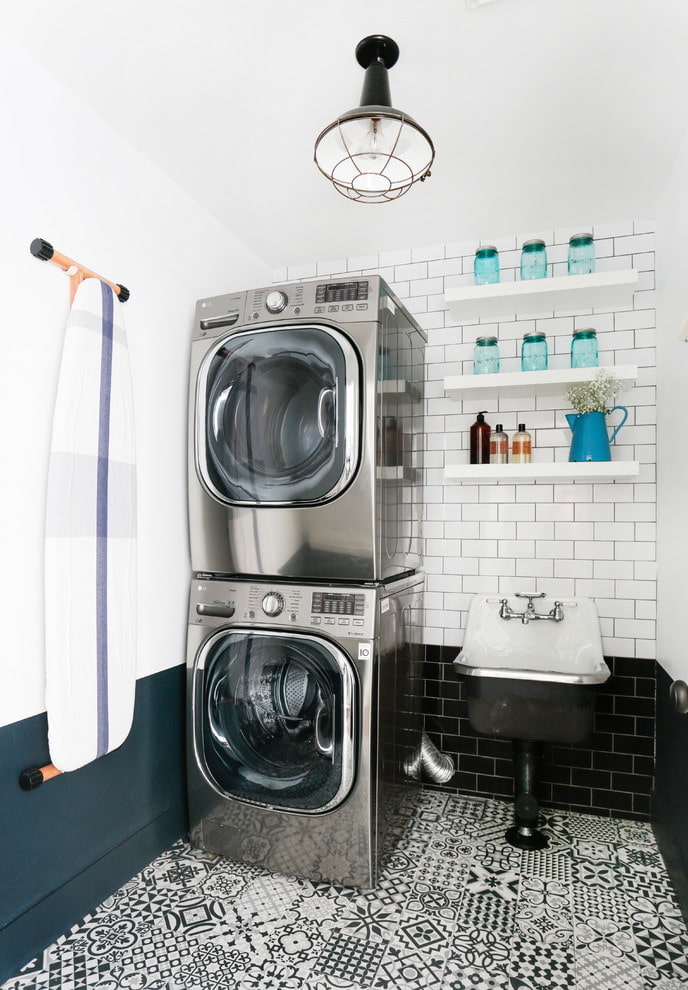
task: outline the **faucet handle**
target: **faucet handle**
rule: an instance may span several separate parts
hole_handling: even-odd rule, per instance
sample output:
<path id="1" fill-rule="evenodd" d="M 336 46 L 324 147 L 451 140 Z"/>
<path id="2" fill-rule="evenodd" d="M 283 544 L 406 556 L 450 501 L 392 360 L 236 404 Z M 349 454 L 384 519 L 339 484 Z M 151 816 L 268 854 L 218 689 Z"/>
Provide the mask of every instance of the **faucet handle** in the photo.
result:
<path id="1" fill-rule="evenodd" d="M 564 617 L 563 608 L 563 602 L 555 599 L 554 607 L 551 609 L 549 614 L 554 621 L 558 622 L 562 621 Z"/>
<path id="2" fill-rule="evenodd" d="M 515 597 L 523 598 L 527 598 L 529 602 L 528 607 L 531 608 L 533 599 L 538 599 L 547 597 L 545 592 L 528 594 L 528 593 L 515 592 Z"/>

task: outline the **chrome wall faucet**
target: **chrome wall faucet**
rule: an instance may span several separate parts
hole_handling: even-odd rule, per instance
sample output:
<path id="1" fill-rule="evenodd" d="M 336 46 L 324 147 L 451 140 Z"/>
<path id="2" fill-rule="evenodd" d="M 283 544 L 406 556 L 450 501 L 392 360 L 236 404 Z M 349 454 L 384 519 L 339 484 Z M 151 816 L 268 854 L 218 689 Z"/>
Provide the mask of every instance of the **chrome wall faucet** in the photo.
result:
<path id="1" fill-rule="evenodd" d="M 519 618 L 524 625 L 531 621 L 542 620 L 548 620 L 559 622 L 563 620 L 564 616 L 562 602 L 556 600 L 554 606 L 547 614 L 536 613 L 533 603 L 533 598 L 546 598 L 546 593 L 531 594 L 516 592 L 516 597 L 528 599 L 528 604 L 524 612 L 514 612 L 509 605 L 506 598 L 500 600 L 500 607 L 499 614 L 502 619 L 508 620 L 512 618 Z"/>

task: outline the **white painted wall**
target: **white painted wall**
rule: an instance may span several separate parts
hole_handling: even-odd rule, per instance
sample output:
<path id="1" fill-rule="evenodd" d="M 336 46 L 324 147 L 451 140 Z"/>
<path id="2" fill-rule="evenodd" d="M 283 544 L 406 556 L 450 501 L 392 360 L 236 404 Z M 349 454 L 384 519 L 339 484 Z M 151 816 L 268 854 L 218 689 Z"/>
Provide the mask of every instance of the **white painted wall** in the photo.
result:
<path id="1" fill-rule="evenodd" d="M 139 580 L 140 584 L 139 677 L 184 661 L 189 565 L 186 508 L 186 407 L 188 346 L 195 301 L 198 297 L 270 281 L 268 267 L 4 35 L 0 33 L 0 131 L 4 137 L 0 168 L 3 209 L 0 243 L 0 322 L 4 336 L 0 367 L 0 425 L 2 444 L 0 507 L 2 654 L 0 661 L 0 726 L 44 711 L 43 574 L 43 522 L 51 420 L 68 300 L 69 279 L 56 267 L 31 257 L 28 246 L 35 236 L 45 237 L 60 251 L 130 289 L 132 298 L 124 306 L 134 380 L 139 474 Z"/>
<path id="2" fill-rule="evenodd" d="M 686 272 L 686 253 L 688 225 L 688 135 L 673 167 L 665 192 L 664 206 L 658 220 L 657 240 L 658 264 L 658 323 L 657 346 L 658 398 L 658 555 L 660 562 L 658 581 L 658 660 L 672 678 L 688 680 L 688 636 L 686 630 L 686 577 L 688 570 L 688 446 L 684 437 L 687 417 L 686 396 L 688 385 L 688 342 L 679 339 L 679 333 L 688 319 L 688 278 Z"/>
<path id="3" fill-rule="evenodd" d="M 639 273 L 638 287 L 627 307 L 534 314 L 457 325 L 446 308 L 444 294 L 447 288 L 473 283 L 474 240 L 293 266 L 272 272 L 275 282 L 344 273 L 381 273 L 429 334 L 426 356 L 426 467 L 425 507 L 426 643 L 456 647 L 462 644 L 468 606 L 475 593 L 510 595 L 517 591 L 543 591 L 560 597 L 581 596 L 596 600 L 606 655 L 652 660 L 656 650 L 655 307 L 654 222 L 641 220 L 596 224 L 585 218 L 570 228 L 529 231 L 495 239 L 488 230 L 484 240 L 499 247 L 503 281 L 514 280 L 523 241 L 536 236 L 546 240 L 551 275 L 565 275 L 569 235 L 580 230 L 594 231 L 599 271 L 635 268 Z M 444 376 L 471 373 L 475 337 L 491 333 L 498 337 L 503 371 L 518 370 L 520 342 L 525 331 L 542 330 L 548 337 L 551 367 L 567 367 L 573 329 L 597 328 L 601 365 L 634 364 L 639 368 L 636 384 L 618 399 L 629 408 L 629 418 L 613 445 L 612 459 L 640 461 L 640 474 L 634 482 L 555 484 L 463 484 L 445 480 L 444 469 L 449 464 L 468 463 L 468 431 L 481 407 L 492 427 L 501 422 L 510 435 L 524 421 L 534 438 L 533 461 L 567 461 L 571 435 L 564 414 L 571 411 L 565 395 L 456 401 L 444 394 Z"/>

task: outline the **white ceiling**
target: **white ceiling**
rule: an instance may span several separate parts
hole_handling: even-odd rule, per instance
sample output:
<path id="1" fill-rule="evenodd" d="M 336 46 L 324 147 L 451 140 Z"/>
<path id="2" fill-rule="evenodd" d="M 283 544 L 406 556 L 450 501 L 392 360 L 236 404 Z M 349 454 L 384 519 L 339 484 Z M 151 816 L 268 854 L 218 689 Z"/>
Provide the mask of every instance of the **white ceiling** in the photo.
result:
<path id="1" fill-rule="evenodd" d="M 0 26 L 270 265 L 333 259 L 402 247 L 428 245 L 613 220 L 654 216 L 672 161 L 688 129 L 688 5 L 682 0 L 495 0 L 471 10 L 465 0 L 349 0 L 337 5 L 326 0 L 94 0 L 5 2 L 0 7 Z M 348 202 L 319 174 L 312 160 L 314 138 L 337 114 L 358 105 L 364 75 L 353 54 L 358 40 L 371 33 L 387 33 L 398 42 L 402 54 L 389 75 L 393 105 L 409 113 L 429 131 L 437 148 L 432 177 L 395 203 L 369 206 Z"/>

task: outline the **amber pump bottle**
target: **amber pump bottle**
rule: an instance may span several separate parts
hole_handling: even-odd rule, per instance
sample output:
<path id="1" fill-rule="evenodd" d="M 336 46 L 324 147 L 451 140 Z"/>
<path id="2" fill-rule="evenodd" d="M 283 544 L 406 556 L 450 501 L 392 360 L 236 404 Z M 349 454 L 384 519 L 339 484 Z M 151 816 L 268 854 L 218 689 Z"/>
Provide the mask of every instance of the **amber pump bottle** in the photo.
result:
<path id="1" fill-rule="evenodd" d="M 491 427 L 485 422 L 484 415 L 485 410 L 478 413 L 476 421 L 470 428 L 470 464 L 486 464 L 490 462 L 490 443 Z"/>
<path id="2" fill-rule="evenodd" d="M 526 429 L 525 424 L 519 424 L 518 428 L 518 432 L 513 435 L 512 440 L 512 457 L 511 459 L 513 463 L 531 463 L 532 440 L 531 435 Z"/>

